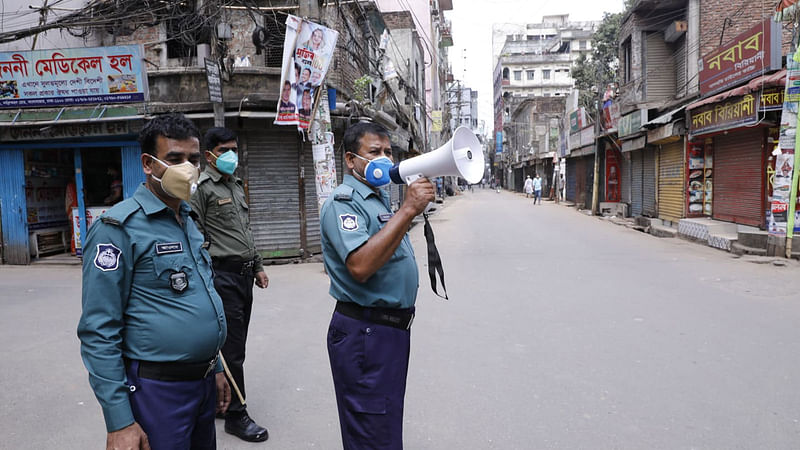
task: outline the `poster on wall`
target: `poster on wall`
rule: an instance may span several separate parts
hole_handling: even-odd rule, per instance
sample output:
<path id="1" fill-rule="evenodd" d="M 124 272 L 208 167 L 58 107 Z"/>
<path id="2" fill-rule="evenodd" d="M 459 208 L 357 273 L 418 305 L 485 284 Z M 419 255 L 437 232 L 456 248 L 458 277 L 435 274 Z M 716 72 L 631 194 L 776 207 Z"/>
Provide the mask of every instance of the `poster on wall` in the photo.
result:
<path id="1" fill-rule="evenodd" d="M 606 154 L 606 187 L 605 191 L 606 195 L 605 202 L 620 202 L 620 167 L 619 160 L 617 156 L 617 152 L 613 149 L 607 149 Z"/>
<path id="2" fill-rule="evenodd" d="M 143 61 L 143 47 L 139 45 L 0 52 L 0 108 L 52 107 L 88 104 L 140 102 L 148 100 L 147 76 Z"/>
<path id="3" fill-rule="evenodd" d="M 281 89 L 278 104 L 277 116 L 274 122 L 277 125 L 296 125 L 300 130 L 308 129 L 314 109 L 314 103 L 328 69 L 338 38 L 338 32 L 315 23 L 305 20 L 290 14 L 286 20 L 286 33 L 284 44 L 282 72 L 280 85 Z"/>
<path id="4" fill-rule="evenodd" d="M 783 104 L 778 141 L 770 156 L 770 163 L 774 162 L 774 166 L 770 165 L 768 173 L 768 192 L 771 192 L 767 214 L 767 227 L 770 234 L 784 236 L 787 231 L 792 179 L 794 168 L 794 153 L 798 106 L 797 99 L 790 94 L 797 84 L 800 84 L 800 68 L 790 55 L 787 59 L 787 72 L 786 93 Z M 795 220 L 794 232 L 800 232 L 797 220 Z"/>
<path id="5" fill-rule="evenodd" d="M 75 243 L 76 253 L 77 257 L 82 255 L 80 225 L 80 216 L 77 208 L 72 208 L 71 216 L 72 236 Z M 92 224 L 94 219 L 105 213 L 110 207 L 100 206 L 102 207 L 88 207 L 85 209 L 86 223 L 87 230 Z"/>
<path id="6" fill-rule="evenodd" d="M 330 195 L 336 186 L 337 181 L 333 139 L 332 133 L 326 133 L 330 135 L 326 142 L 312 146 L 312 151 L 315 170 L 315 178 L 318 206 L 320 210 L 325 201 Z"/>

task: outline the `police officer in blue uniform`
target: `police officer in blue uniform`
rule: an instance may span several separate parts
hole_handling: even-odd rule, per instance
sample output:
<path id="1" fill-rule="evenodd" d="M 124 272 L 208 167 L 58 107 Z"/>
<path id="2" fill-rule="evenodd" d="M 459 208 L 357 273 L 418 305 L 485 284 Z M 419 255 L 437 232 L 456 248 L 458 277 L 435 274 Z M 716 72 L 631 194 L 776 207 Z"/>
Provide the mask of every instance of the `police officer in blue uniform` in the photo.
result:
<path id="1" fill-rule="evenodd" d="M 226 324 L 222 302 L 214 289 L 210 256 L 202 247 L 203 238 L 189 215 L 191 208 L 186 202 L 195 189 L 199 173 L 199 131 L 182 113 L 155 117 L 141 130 L 142 166 L 147 178 L 133 196 L 115 205 L 93 224 L 87 235 L 83 265 L 82 313 L 78 327 L 82 357 L 89 374 L 90 383 L 102 408 L 107 430 L 107 448 L 162 449 L 216 449 L 215 412 L 225 410 L 230 402 L 230 392 L 217 356 L 226 336 Z"/>
<path id="2" fill-rule="evenodd" d="M 337 402 L 344 449 L 402 449 L 403 407 L 410 348 L 410 332 L 419 280 L 417 265 L 407 232 L 413 219 L 434 199 L 435 187 L 423 177 L 409 185 L 403 204 L 395 214 L 391 211 L 388 194 L 378 187 L 387 180 L 374 178 L 391 165 L 391 146 L 388 132 L 376 123 L 360 122 L 347 129 L 344 136 L 345 161 L 348 169 L 343 181 L 326 201 L 321 211 L 321 236 L 325 268 L 330 277 L 330 294 L 337 301 L 328 330 L 327 343 Z"/>

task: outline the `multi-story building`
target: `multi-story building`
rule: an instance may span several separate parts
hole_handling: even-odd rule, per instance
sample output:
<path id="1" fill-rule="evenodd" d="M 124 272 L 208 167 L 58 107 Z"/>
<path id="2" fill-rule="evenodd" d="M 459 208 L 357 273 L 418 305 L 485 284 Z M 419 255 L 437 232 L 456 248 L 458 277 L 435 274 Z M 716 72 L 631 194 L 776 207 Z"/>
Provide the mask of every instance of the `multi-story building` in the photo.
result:
<path id="1" fill-rule="evenodd" d="M 478 133 L 478 118 L 477 114 L 478 92 L 468 87 L 463 86 L 460 81 L 451 84 L 448 97 L 448 103 L 450 114 L 450 125 L 451 131 L 460 126 L 466 126 L 473 130 L 473 132 Z"/>
<path id="2" fill-rule="evenodd" d="M 506 165 L 505 186 L 519 191 L 523 186 L 517 181 L 524 180 L 526 174 L 538 172 L 548 185 L 552 182 L 555 151 L 548 146 L 532 146 L 531 142 L 558 142 L 558 124 L 564 109 L 564 99 L 572 90 L 574 82 L 571 76 L 572 65 L 580 55 L 591 50 L 591 36 L 597 22 L 570 22 L 568 15 L 544 16 L 541 23 L 522 24 L 518 25 L 504 24 L 495 26 L 493 32 L 493 48 L 496 53 L 495 82 L 495 130 L 501 129 L 504 133 L 503 140 L 509 147 L 503 149 L 503 159 Z M 562 105 L 560 110 L 532 116 L 526 111 L 534 102 L 542 103 L 533 110 L 550 111 L 554 102 Z M 512 137 L 508 133 L 534 134 L 534 139 L 527 139 L 523 135 Z M 551 140 L 551 122 L 555 123 L 555 134 Z M 533 117 L 543 121 L 537 123 L 524 121 Z M 543 100 L 549 97 L 556 97 L 562 100 Z"/>

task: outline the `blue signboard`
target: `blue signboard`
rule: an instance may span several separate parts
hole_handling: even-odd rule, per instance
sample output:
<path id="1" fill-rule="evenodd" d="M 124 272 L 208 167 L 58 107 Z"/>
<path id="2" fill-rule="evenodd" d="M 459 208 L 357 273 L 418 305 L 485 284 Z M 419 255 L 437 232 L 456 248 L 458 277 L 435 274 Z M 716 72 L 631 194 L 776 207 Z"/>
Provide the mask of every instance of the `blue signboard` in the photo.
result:
<path id="1" fill-rule="evenodd" d="M 496 132 L 496 153 L 502 153 L 502 143 L 503 139 L 502 136 L 502 132 Z"/>
<path id="2" fill-rule="evenodd" d="M 141 102 L 148 100 L 148 89 L 146 72 L 143 65 L 143 49 L 141 45 L 104 47 L 0 52 L 0 108 L 50 107 L 87 104 Z"/>

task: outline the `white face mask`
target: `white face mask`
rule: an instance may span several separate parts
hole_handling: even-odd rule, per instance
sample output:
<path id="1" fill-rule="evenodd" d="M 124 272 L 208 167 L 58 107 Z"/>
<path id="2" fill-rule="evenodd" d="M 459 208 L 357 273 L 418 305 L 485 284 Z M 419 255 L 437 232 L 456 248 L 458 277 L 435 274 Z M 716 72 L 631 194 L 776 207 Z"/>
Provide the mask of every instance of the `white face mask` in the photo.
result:
<path id="1" fill-rule="evenodd" d="M 167 168 L 160 179 L 153 174 L 151 174 L 154 180 L 158 181 L 165 193 L 175 198 L 188 201 L 197 189 L 197 183 L 199 176 L 199 166 L 195 165 L 188 161 L 174 165 L 170 165 L 149 154 L 147 155 Z"/>

